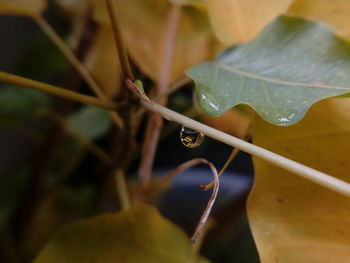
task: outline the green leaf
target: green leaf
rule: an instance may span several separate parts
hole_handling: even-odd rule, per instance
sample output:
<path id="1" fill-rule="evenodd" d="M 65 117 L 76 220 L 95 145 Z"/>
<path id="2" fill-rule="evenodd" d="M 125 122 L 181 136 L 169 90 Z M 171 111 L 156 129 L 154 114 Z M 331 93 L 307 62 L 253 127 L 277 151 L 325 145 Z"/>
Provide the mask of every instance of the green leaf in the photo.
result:
<path id="1" fill-rule="evenodd" d="M 22 87 L 10 86 L 6 86 L 4 87 L 0 87 L 0 119 L 10 116 L 12 120 L 19 118 L 19 120 L 27 119 L 28 118 L 32 118 L 36 116 L 45 109 L 49 107 L 51 103 L 49 96 L 39 91 L 28 89 L 23 89 Z"/>
<path id="2" fill-rule="evenodd" d="M 150 206 L 143 205 L 115 214 L 107 214 L 84 220 L 73 223 L 65 227 L 54 236 L 44 248 L 37 258 L 33 263 L 74 263 L 78 262 L 93 263 L 99 262 L 110 263 L 122 262 L 129 263 L 165 263 L 183 263 L 187 262 L 190 251 L 190 245 L 188 238 L 184 232 L 167 220 L 162 217 L 156 209 Z M 200 262 L 206 262 L 202 258 Z"/>
<path id="3" fill-rule="evenodd" d="M 238 104 L 246 104 L 251 106 L 268 122 L 279 125 L 292 125 L 301 119 L 312 104 L 324 98 L 336 96 L 350 92 L 350 46 L 348 42 L 336 36 L 324 25 L 291 16 L 281 16 L 267 26 L 258 37 L 249 43 L 226 50 L 218 57 L 217 62 L 205 62 L 190 69 L 186 72 L 197 84 L 196 97 L 200 106 L 206 113 L 216 116 L 221 114 Z"/>
<path id="4" fill-rule="evenodd" d="M 104 135 L 110 128 L 112 124 L 112 121 L 108 112 L 102 109 L 95 107 L 89 106 L 85 106 L 75 113 L 69 117 L 69 121 L 76 131 L 83 135 L 93 139 L 97 139 Z"/>
<path id="5" fill-rule="evenodd" d="M 21 166 L 16 168 L 8 174 L 2 174 L 0 177 L 0 208 L 1 206 L 0 215 L 0 230 L 8 221 L 15 211 L 18 204 L 23 196 L 24 193 L 30 178 L 31 167 L 25 164 L 21 164 Z"/>

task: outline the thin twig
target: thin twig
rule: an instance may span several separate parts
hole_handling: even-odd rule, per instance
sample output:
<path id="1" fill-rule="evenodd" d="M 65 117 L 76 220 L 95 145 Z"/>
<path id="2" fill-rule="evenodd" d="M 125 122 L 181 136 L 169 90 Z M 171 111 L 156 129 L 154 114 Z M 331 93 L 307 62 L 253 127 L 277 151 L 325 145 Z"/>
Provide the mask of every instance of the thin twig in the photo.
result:
<path id="1" fill-rule="evenodd" d="M 168 89 L 162 92 L 153 99 L 154 101 L 158 101 L 164 97 L 166 97 L 173 93 L 184 86 L 190 83 L 191 81 L 191 79 L 187 77 L 184 77 L 180 79 L 171 84 Z"/>
<path id="2" fill-rule="evenodd" d="M 152 101 L 145 100 L 141 100 L 141 104 L 147 109 L 161 114 L 165 118 L 174 121 L 185 126 L 203 133 L 208 136 L 214 139 L 253 155 L 262 159 L 279 167 L 325 187 L 344 196 L 350 197 L 350 184 L 337 178 L 331 176 L 272 152 L 238 138 L 225 133 L 182 115 Z M 4 82 L 40 90 L 45 92 L 65 98 L 111 110 L 115 109 L 118 105 L 110 101 L 106 102 L 100 99 L 70 91 L 50 85 L 2 72 L 0 72 L 0 82 Z M 131 80 L 127 80 L 128 87 L 135 87 L 135 85 Z"/>
<path id="3" fill-rule="evenodd" d="M 104 94 L 96 82 L 87 70 L 78 59 L 73 52 L 53 29 L 43 16 L 40 15 L 35 18 L 36 23 L 47 36 L 63 54 L 74 67 L 78 71 L 82 77 L 88 84 L 93 91 L 97 95 L 102 98 L 105 96 Z"/>
<path id="4" fill-rule="evenodd" d="M 117 191 L 119 198 L 120 204 L 123 210 L 130 208 L 130 200 L 127 189 L 127 186 L 124 173 L 121 169 L 117 169 L 114 174 L 117 190 Z"/>
<path id="5" fill-rule="evenodd" d="M 39 15 L 39 16 L 35 17 L 35 21 L 42 30 L 55 45 L 75 68 L 93 91 L 99 98 L 107 100 L 107 97 L 94 79 L 89 72 L 84 66 L 78 59 L 73 52 L 59 36 L 54 30 L 47 22 L 43 16 Z M 119 128 L 123 129 L 124 125 L 123 121 L 116 111 L 111 114 L 112 119 Z"/>
<path id="6" fill-rule="evenodd" d="M 138 175 L 141 182 L 147 184 L 150 180 L 157 147 L 161 130 L 163 126 L 163 118 L 158 114 L 154 113 L 150 113 L 149 116 L 144 137 L 144 141 L 140 165 L 138 171 Z M 180 5 L 173 5 L 169 15 L 167 27 L 167 33 L 165 37 L 162 68 L 160 72 L 158 85 L 157 87 L 156 94 L 160 94 L 164 93 L 168 90 L 173 61 L 175 42 L 178 27 L 181 17 L 181 13 L 182 9 Z M 163 96 L 159 104 L 165 105 L 167 102 L 167 97 Z"/>
<path id="7" fill-rule="evenodd" d="M 213 192 L 208 202 L 206 207 L 203 212 L 198 224 L 193 235 L 191 239 L 191 242 L 195 242 L 199 236 L 200 236 L 207 221 L 217 196 L 219 188 L 219 176 L 215 167 L 212 163 L 205 159 L 201 158 L 197 158 L 186 162 L 178 166 L 159 180 L 157 184 L 163 184 L 163 183 L 168 181 L 174 176 L 194 166 L 202 163 L 208 165 L 210 168 L 214 176 L 214 185 Z"/>
<path id="8" fill-rule="evenodd" d="M 67 99 L 82 103 L 91 105 L 110 110 L 115 110 L 119 107 L 117 104 L 111 101 L 99 99 L 91 96 L 85 95 L 48 84 L 22 77 L 13 74 L 2 72 L 0 72 L 0 82 L 4 82 L 7 83 L 26 87 L 38 90 Z"/>
<path id="9" fill-rule="evenodd" d="M 128 58 L 127 51 L 124 44 L 119 24 L 115 2 L 111 0 L 106 0 L 107 9 L 108 11 L 111 24 L 113 32 L 116 45 L 116 48 L 120 63 L 124 79 L 128 79 L 135 80 L 131 68 Z"/>
<path id="10" fill-rule="evenodd" d="M 115 43 L 115 47 L 117 52 L 124 81 L 128 79 L 135 80 L 130 64 L 126 47 L 125 47 L 123 39 L 121 30 L 119 24 L 117 13 L 117 9 L 114 1 L 110 0 L 106 0 L 106 4 L 112 28 Z M 130 207 L 130 201 L 124 172 L 118 167 L 115 172 L 115 177 L 117 189 L 117 193 L 123 210 Z M 132 143 L 131 136 L 131 131 L 127 128 L 130 128 L 132 120 L 131 121 L 130 110 L 126 110 L 123 116 L 125 120 L 125 125 L 126 129 L 122 137 L 123 142 L 119 151 L 119 156 L 122 155 L 128 156 Z M 122 146 L 127 144 L 129 144 L 129 151 L 123 153 L 121 150 L 126 148 Z M 128 104 L 127 108 L 130 109 L 130 104 Z M 118 154 L 116 154 L 117 159 L 118 158 Z"/>
<path id="11" fill-rule="evenodd" d="M 211 218 L 209 218 L 202 231 L 200 235 L 197 237 L 196 242 L 192 243 L 191 245 L 191 249 L 189 258 L 187 262 L 188 263 L 197 263 L 199 260 L 200 250 L 202 246 L 206 236 L 206 235 L 210 228 L 211 229 L 214 224 L 213 219 Z"/>
<path id="12" fill-rule="evenodd" d="M 93 141 L 88 137 L 83 135 L 79 132 L 64 118 L 59 114 L 54 111 L 48 110 L 50 111 L 45 111 L 44 114 L 46 114 L 52 119 L 60 124 L 61 126 L 75 137 L 84 145 L 99 159 L 105 163 L 111 163 L 111 160 L 107 153 L 102 149 Z"/>
<path id="13" fill-rule="evenodd" d="M 157 112 L 163 115 L 167 119 L 175 121 L 185 126 L 204 133 L 205 135 L 229 145 L 236 147 L 244 151 L 271 163 L 286 170 L 305 178 L 343 195 L 350 197 L 350 184 L 339 179 L 326 174 L 277 154 L 255 145 L 205 125 L 201 123 L 186 117 L 154 102 L 150 103 L 142 101 L 143 106 L 149 110 Z"/>
<path id="14" fill-rule="evenodd" d="M 227 168 L 229 164 L 230 164 L 240 151 L 238 148 L 233 148 L 233 149 L 230 154 L 228 158 L 225 162 L 223 166 L 219 172 L 219 178 Z M 214 186 L 214 181 L 212 181 L 212 182 L 206 185 L 199 185 L 199 186 L 202 190 L 206 191 L 210 189 Z"/>
<path id="15" fill-rule="evenodd" d="M 163 93 L 160 94 L 151 99 L 157 102 L 160 102 L 161 99 L 163 99 L 163 97 L 166 97 L 170 95 L 174 92 L 181 88 L 185 85 L 189 83 L 191 81 L 187 76 L 176 81 L 169 85 L 169 89 Z M 139 118 L 144 114 L 146 110 L 144 108 L 140 108 L 135 114 L 135 116 L 137 116 Z"/>

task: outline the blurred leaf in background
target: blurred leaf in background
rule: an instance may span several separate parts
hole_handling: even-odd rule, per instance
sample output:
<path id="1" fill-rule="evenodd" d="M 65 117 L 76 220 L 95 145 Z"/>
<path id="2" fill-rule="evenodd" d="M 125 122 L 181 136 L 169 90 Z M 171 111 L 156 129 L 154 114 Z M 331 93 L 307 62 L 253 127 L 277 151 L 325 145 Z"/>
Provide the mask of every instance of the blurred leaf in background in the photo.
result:
<path id="1" fill-rule="evenodd" d="M 84 106 L 76 112 L 69 116 L 68 120 L 74 129 L 82 135 L 88 137 L 92 139 L 97 139 L 102 137 L 110 129 L 112 125 L 112 121 L 108 112 L 102 109 L 90 106 Z"/>
<path id="2" fill-rule="evenodd" d="M 208 13 L 212 27 L 218 39 L 226 45 L 230 45 L 248 42 L 254 38 L 261 30 L 277 16 L 285 12 L 291 0 L 225 0 L 221 1 L 213 0 L 171 0 L 176 3 L 193 5 L 205 8 Z"/>
<path id="3" fill-rule="evenodd" d="M 19 124 L 25 120 L 33 119 L 39 117 L 41 113 L 48 109 L 51 105 L 51 99 L 48 95 L 43 93 L 39 91 L 29 89 L 25 89 L 21 87 L 11 86 L 4 86 L 0 88 L 0 128 L 3 127 L 3 128 L 7 127 L 12 124 Z"/>
<path id="4" fill-rule="evenodd" d="M 45 10 L 46 6 L 47 5 L 46 0 L 0 0 L 0 13 L 2 14 L 17 15 L 32 16 L 34 17 L 38 15 Z"/>
<path id="5" fill-rule="evenodd" d="M 190 255 L 190 244 L 186 235 L 177 227 L 162 217 L 156 209 L 150 206 L 143 205 L 115 214 L 107 214 L 92 218 L 76 222 L 66 226 L 57 233 L 45 247 L 35 260 L 34 263 L 85 262 L 150 262 L 154 263 L 159 262 L 180 263 L 187 262 Z M 209 262 L 202 258 L 193 262 Z"/>
<path id="6" fill-rule="evenodd" d="M 157 81 L 159 77 L 159 73 L 162 66 L 162 60 L 163 54 L 160 52 L 164 49 L 167 21 L 171 5 L 168 1 L 160 0 L 137 0 L 133 1 L 121 0 L 117 0 L 116 4 L 119 11 L 119 20 L 126 44 L 131 57 L 146 75 Z M 217 42 L 214 37 L 211 30 L 208 19 L 204 13 L 192 7 L 185 7 L 181 19 L 175 43 L 174 60 L 171 81 L 178 79 L 184 76 L 184 70 L 190 66 L 213 57 L 217 49 Z M 109 26 L 109 18 L 104 1 L 96 0 L 90 0 L 94 8 L 94 16 L 97 22 L 105 26 Z"/>
<path id="7" fill-rule="evenodd" d="M 348 21 L 349 17 L 350 9 L 350 2 L 347 0 L 335 0 L 331 1 L 323 0 L 293 0 L 288 10 L 288 13 L 305 17 L 305 18 L 314 20 L 322 22 L 328 24 L 332 29 L 336 33 L 348 39 L 350 38 L 350 30 Z"/>

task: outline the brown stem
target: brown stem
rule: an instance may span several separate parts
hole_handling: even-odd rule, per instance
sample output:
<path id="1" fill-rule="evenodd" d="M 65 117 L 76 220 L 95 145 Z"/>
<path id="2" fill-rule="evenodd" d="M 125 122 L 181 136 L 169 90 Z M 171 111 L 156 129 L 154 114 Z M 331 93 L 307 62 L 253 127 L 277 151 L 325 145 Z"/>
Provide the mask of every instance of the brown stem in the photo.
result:
<path id="1" fill-rule="evenodd" d="M 180 165 L 163 177 L 158 181 L 158 184 L 163 184 L 163 183 L 168 181 L 174 176 L 192 167 L 201 163 L 207 164 L 210 168 L 211 169 L 214 176 L 214 183 L 213 192 L 208 202 L 206 207 L 203 212 L 199 222 L 193 235 L 190 242 L 194 242 L 198 239 L 197 238 L 201 236 L 204 228 L 209 216 L 216 199 L 218 193 L 219 187 L 219 176 L 217 171 L 215 167 L 212 163 L 205 159 L 201 158 L 196 158 L 198 159 L 193 159 L 184 163 Z"/>
<path id="2" fill-rule="evenodd" d="M 158 113 L 149 113 L 149 116 L 145 133 L 141 161 L 138 171 L 138 175 L 141 183 L 147 185 L 150 179 L 151 175 L 160 133 L 163 125 L 163 119 Z M 178 5 L 173 5 L 169 16 L 167 28 L 167 34 L 164 43 L 164 50 L 163 61 L 159 77 L 158 86 L 156 91 L 156 95 L 165 93 L 169 86 L 169 82 L 172 69 L 175 41 L 179 23 L 181 18 L 182 7 Z M 167 98 L 165 95 L 159 103 L 164 106 L 167 102 Z"/>
<path id="3" fill-rule="evenodd" d="M 43 31 L 70 62 L 75 68 L 90 87 L 99 98 L 106 100 L 109 100 L 105 94 L 90 73 L 84 66 L 81 61 L 66 44 L 59 36 L 54 30 L 40 14 L 39 16 L 35 17 L 35 20 L 39 26 Z M 120 129 L 124 129 L 124 124 L 117 112 L 110 112 L 111 117 L 114 122 Z"/>
<path id="4" fill-rule="evenodd" d="M 223 166 L 219 172 L 219 176 L 221 176 L 224 172 L 230 163 L 233 161 L 240 151 L 238 148 L 233 148 L 228 158 L 225 162 Z M 210 189 L 214 186 L 214 181 L 206 185 L 199 185 L 199 186 L 201 189 L 206 191 Z"/>
<path id="5" fill-rule="evenodd" d="M 45 177 L 51 169 L 55 159 L 55 154 L 62 141 L 65 136 L 64 130 L 61 124 L 51 120 L 51 131 L 48 135 L 44 146 L 39 154 L 34 166 L 34 171 L 26 190 L 11 220 L 12 230 L 17 246 L 20 246 L 22 241 L 25 240 L 25 234 L 33 216 L 38 206 L 44 197 L 43 190 L 43 185 Z M 80 85 L 80 76 L 77 72 L 75 67 L 72 67 L 67 77 L 65 87 L 68 89 L 62 90 L 52 86 L 23 78 L 0 72 L 1 80 L 9 80 L 16 84 L 19 84 L 44 91 L 51 90 L 54 94 L 59 95 L 66 94 L 66 98 L 83 98 L 80 96 L 75 96 L 73 91 L 77 90 Z M 94 33 L 96 29 L 96 25 L 92 20 L 90 15 L 87 15 L 85 22 L 83 31 L 79 38 L 79 42 L 74 51 L 77 58 L 83 60 L 88 53 L 92 42 Z M 59 114 L 64 121 L 64 116 L 68 114 L 74 105 L 72 102 L 59 98 L 55 100 L 54 108 Z"/>
<path id="6" fill-rule="evenodd" d="M 124 79 L 128 79 L 135 80 L 131 68 L 128 58 L 127 51 L 124 45 L 122 35 L 119 24 L 116 8 L 115 2 L 112 0 L 106 0 L 107 7 L 111 24 L 113 32 L 116 45 L 117 52 L 121 66 L 122 74 L 123 72 Z"/>
<path id="7" fill-rule="evenodd" d="M 0 82 L 2 82 L 17 85 L 34 89 L 47 93 L 63 98 L 90 105 L 96 106 L 102 108 L 109 110 L 115 110 L 119 107 L 117 104 L 111 101 L 99 99 L 91 96 L 85 95 L 75 92 L 61 88 L 48 84 L 22 77 L 8 73 L 2 72 L 0 70 Z"/>

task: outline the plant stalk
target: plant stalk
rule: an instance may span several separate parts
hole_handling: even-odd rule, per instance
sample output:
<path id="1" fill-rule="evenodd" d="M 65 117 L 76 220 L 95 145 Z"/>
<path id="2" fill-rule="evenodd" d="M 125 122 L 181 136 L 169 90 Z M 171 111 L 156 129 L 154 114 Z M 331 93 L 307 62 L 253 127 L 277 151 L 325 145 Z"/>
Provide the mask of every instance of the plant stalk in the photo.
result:
<path id="1" fill-rule="evenodd" d="M 327 188 L 345 196 L 350 197 L 350 184 L 341 180 L 306 166 L 260 147 L 225 133 L 196 121 L 171 110 L 152 101 L 141 100 L 142 105 L 147 109 L 154 112 L 157 112 L 167 119 L 181 124 L 192 129 L 199 131 L 214 139 L 253 155 L 271 163 L 286 170 Z"/>
<path id="2" fill-rule="evenodd" d="M 127 82 L 129 89 L 141 98 L 141 103 L 147 110 L 159 113 L 165 118 L 183 125 L 203 133 L 208 136 L 219 141 L 248 153 L 256 156 L 277 166 L 327 188 L 345 196 L 350 197 L 350 184 L 337 178 L 331 176 L 291 160 L 287 158 L 245 141 L 225 133 L 196 121 L 142 97 L 142 93 L 132 81 L 128 80 Z M 27 87 L 35 89 L 75 101 L 92 105 L 109 110 L 116 110 L 117 104 L 110 101 L 106 101 L 60 88 L 14 75 L 8 73 L 0 72 L 0 82 L 4 82 Z"/>
<path id="3" fill-rule="evenodd" d="M 67 99 L 82 103 L 91 105 L 113 111 L 117 109 L 118 105 L 116 103 L 106 100 L 99 99 L 91 96 L 85 95 L 48 84 L 22 77 L 13 74 L 2 72 L 0 70 L 0 82 L 12 84 L 26 87 L 34 89 L 54 95 Z"/>
<path id="4" fill-rule="evenodd" d="M 120 169 L 117 169 L 115 172 L 115 179 L 117 191 L 121 207 L 124 210 L 130 208 L 130 200 L 129 195 L 127 189 L 127 184 L 125 178 L 124 172 Z"/>
<path id="5" fill-rule="evenodd" d="M 135 79 L 132 72 L 127 53 L 122 37 L 122 35 L 119 24 L 117 14 L 115 2 L 111 0 L 106 0 L 107 9 L 109 14 L 111 24 L 114 36 L 117 52 L 121 66 L 122 73 L 125 80 L 128 79 L 135 80 Z"/>
<path id="6" fill-rule="evenodd" d="M 34 18 L 36 22 L 41 29 L 55 45 L 75 68 L 90 87 L 95 94 L 100 98 L 106 100 L 108 99 L 95 80 L 84 66 L 75 55 L 73 52 L 59 36 L 54 30 L 41 15 Z M 121 129 L 123 129 L 124 125 L 123 121 L 117 112 L 112 112 L 111 116 L 116 125 Z"/>

